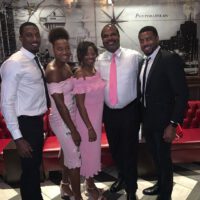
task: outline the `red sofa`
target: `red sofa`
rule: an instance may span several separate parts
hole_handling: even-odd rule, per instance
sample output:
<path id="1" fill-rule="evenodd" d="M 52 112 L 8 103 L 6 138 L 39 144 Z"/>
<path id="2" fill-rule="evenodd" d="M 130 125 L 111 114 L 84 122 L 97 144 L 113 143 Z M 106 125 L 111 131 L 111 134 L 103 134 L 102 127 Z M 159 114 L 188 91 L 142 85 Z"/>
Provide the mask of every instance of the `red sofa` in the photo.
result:
<path id="1" fill-rule="evenodd" d="M 182 128 L 188 129 L 191 128 L 200 128 L 200 101 L 189 101 L 188 104 L 188 108 L 185 114 L 185 116 L 182 126 Z"/>
<path id="2" fill-rule="evenodd" d="M 200 101 L 189 101 L 188 103 L 188 107 L 185 114 L 185 117 L 181 126 L 182 128 L 182 134 L 183 136 L 174 141 L 172 147 L 172 157 L 173 163 L 187 162 L 191 162 L 200 161 Z"/>
<path id="3" fill-rule="evenodd" d="M 46 178 L 48 178 L 49 174 L 50 171 L 59 170 L 61 170 L 61 167 L 58 161 L 58 156 L 60 148 L 60 145 L 56 137 L 53 133 L 48 122 L 44 122 L 47 123 L 50 130 L 49 133 L 51 135 L 47 135 L 47 137 L 46 137 L 43 149 L 43 167 Z M 109 151 L 107 138 L 106 135 L 104 128 L 103 126 L 102 128 L 102 136 L 101 141 L 102 157 L 101 155 L 102 166 L 108 166 L 113 165 L 113 162 Z M 48 118 L 44 118 L 47 120 L 48 120 Z"/>
<path id="4" fill-rule="evenodd" d="M 182 125 L 177 128 L 177 136 L 176 140 L 172 143 L 172 159 L 173 163 L 178 163 L 189 162 L 200 161 L 200 101 L 188 101 L 188 107 L 186 111 L 184 120 Z M 44 152 L 43 157 L 44 155 L 43 163 L 44 169 L 46 176 L 48 176 L 48 172 L 57 169 L 61 169 L 57 162 L 59 149 L 60 147 L 59 143 L 54 135 L 52 131 L 50 131 L 51 135 L 45 139 Z M 114 165 L 109 151 L 108 144 L 104 127 L 102 127 L 102 138 L 101 142 L 102 154 L 102 166 L 107 166 Z M 146 169 L 142 170 L 144 164 L 149 162 L 153 164 L 152 162 L 145 144 L 141 141 L 140 145 L 139 160 L 139 173 L 142 174 L 146 173 Z M 150 165 L 146 165 L 151 168 Z"/>
<path id="5" fill-rule="evenodd" d="M 1 113 L 0 114 L 0 175 L 3 175 L 4 173 L 5 165 L 4 167 L 3 151 L 7 145 L 8 145 L 11 140 L 11 136 L 9 131 L 8 130 L 5 122 L 3 117 Z"/>
<path id="6" fill-rule="evenodd" d="M 173 142 L 172 147 L 172 157 L 173 163 L 188 162 L 200 161 L 200 101 L 189 101 L 188 106 L 183 123 L 181 126 L 181 129 L 178 129 L 178 138 Z M 43 153 L 43 170 L 47 178 L 49 171 L 60 170 L 61 168 L 58 161 L 58 156 L 60 145 L 56 137 L 51 129 L 48 118 L 49 112 L 44 117 L 44 124 L 45 136 L 46 136 L 44 144 Z M 4 164 L 3 151 L 8 145 L 11 141 L 11 137 L 1 113 L 0 114 L 0 175 L 2 175 L 5 170 Z M 108 144 L 105 131 L 103 126 L 102 131 L 102 138 L 101 142 L 102 154 L 102 166 L 107 166 L 114 165 L 109 151 Z M 148 161 L 147 156 L 143 156 L 148 154 L 145 144 L 141 141 L 140 145 L 139 162 L 141 157 L 145 159 L 145 163 Z M 149 169 L 151 165 L 147 165 Z"/>

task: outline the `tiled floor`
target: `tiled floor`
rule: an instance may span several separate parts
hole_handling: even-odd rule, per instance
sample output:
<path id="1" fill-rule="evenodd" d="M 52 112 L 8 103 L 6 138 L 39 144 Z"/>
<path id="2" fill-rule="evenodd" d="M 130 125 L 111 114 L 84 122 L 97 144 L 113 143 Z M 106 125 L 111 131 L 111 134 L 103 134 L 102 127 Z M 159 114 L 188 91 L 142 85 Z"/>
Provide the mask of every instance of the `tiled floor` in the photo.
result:
<path id="1" fill-rule="evenodd" d="M 182 164 L 174 166 L 174 187 L 172 197 L 173 200 L 200 200 L 200 163 L 194 163 L 190 164 Z M 45 180 L 45 181 L 41 183 L 44 200 L 60 200 L 59 191 L 60 172 L 55 172 L 50 174 L 49 180 Z M 19 188 L 16 186 L 6 184 L 0 177 L 0 200 L 20 200 L 19 192 Z M 110 167 L 104 169 L 100 174 L 100 175 L 96 177 L 97 186 L 103 188 L 107 190 L 112 183 L 115 179 L 116 175 L 116 171 L 114 167 Z M 147 187 L 151 186 L 155 182 L 145 179 L 139 178 L 138 183 L 138 189 L 137 193 L 138 199 L 147 200 L 155 200 L 156 196 L 149 197 L 142 194 L 142 190 Z M 116 194 L 112 194 L 107 191 L 105 193 L 108 200 L 126 200 L 125 196 L 124 191 L 120 191 L 120 192 Z M 84 192 L 84 184 L 82 184 L 82 192 L 84 200 L 88 199 Z"/>

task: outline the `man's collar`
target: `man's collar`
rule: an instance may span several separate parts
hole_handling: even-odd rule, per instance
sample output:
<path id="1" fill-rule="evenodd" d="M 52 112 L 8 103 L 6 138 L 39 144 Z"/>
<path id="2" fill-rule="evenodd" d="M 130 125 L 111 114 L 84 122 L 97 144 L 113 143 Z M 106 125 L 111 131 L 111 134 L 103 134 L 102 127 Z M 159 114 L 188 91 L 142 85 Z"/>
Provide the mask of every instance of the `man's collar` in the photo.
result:
<path id="1" fill-rule="evenodd" d="M 148 55 L 149 56 L 144 55 L 144 59 L 152 58 L 151 59 L 153 60 L 156 56 L 161 47 L 159 45 L 153 52 L 152 54 Z"/>
<path id="2" fill-rule="evenodd" d="M 23 47 L 21 47 L 20 50 L 23 54 L 24 55 L 29 58 L 32 59 L 34 59 L 35 55 Z"/>
<path id="3" fill-rule="evenodd" d="M 122 52 L 122 50 L 120 46 L 114 53 L 116 56 L 116 57 L 120 57 L 120 56 Z M 107 51 L 107 55 L 111 58 L 113 54 L 112 52 Z"/>

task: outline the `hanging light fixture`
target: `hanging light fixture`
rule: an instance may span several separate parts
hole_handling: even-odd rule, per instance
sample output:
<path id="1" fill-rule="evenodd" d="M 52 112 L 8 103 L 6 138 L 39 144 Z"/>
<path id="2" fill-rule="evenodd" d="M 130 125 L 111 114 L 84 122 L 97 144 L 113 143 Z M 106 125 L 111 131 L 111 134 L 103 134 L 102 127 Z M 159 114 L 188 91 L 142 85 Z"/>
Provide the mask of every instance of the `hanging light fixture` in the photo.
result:
<path id="1" fill-rule="evenodd" d="M 70 9 L 72 5 L 72 3 L 74 3 L 77 1 L 73 0 L 64 0 L 64 4 L 68 6 Z"/>
<path id="2" fill-rule="evenodd" d="M 112 0 L 108 0 L 107 2 L 110 6 L 111 5 L 113 4 Z"/>
<path id="3" fill-rule="evenodd" d="M 64 3 L 66 4 L 70 4 L 74 1 L 72 0 L 64 0 Z"/>

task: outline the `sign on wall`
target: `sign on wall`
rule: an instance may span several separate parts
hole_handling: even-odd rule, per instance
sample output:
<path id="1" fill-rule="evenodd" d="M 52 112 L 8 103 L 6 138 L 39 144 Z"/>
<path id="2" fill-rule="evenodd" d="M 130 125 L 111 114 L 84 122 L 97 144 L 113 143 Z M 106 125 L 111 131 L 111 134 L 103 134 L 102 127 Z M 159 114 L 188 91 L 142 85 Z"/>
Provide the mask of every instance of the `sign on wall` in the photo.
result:
<path id="1" fill-rule="evenodd" d="M 36 23 L 40 27 L 42 39 L 41 52 L 43 52 L 49 49 L 51 55 L 51 46 L 48 41 L 48 34 L 49 30 L 55 27 L 60 26 L 64 27 L 69 33 L 71 48 L 73 56 L 73 61 L 76 61 L 76 48 L 78 43 L 83 40 L 89 40 L 94 42 L 101 50 L 102 44 L 100 34 L 104 25 L 111 22 L 116 24 L 119 29 L 121 37 L 121 45 L 128 48 L 132 48 L 140 51 L 138 39 L 138 32 L 143 26 L 152 25 L 156 27 L 158 31 L 162 45 L 170 50 L 173 50 L 180 54 L 185 60 L 188 68 L 193 67 L 198 65 L 199 51 L 198 35 L 200 35 L 200 1 L 194 1 L 156 0 L 152 1 L 138 0 L 134 1 L 128 0 L 117 0 L 113 1 L 103 0 L 37 0 L 34 1 L 18 0 L 13 2 L 12 6 L 13 6 L 16 37 L 18 39 L 18 30 L 21 23 L 28 20 Z M 187 42 L 191 44 L 189 48 L 184 46 L 186 42 L 182 36 L 187 33 L 188 25 L 189 21 L 193 23 L 189 24 L 196 27 L 192 36 Z M 21 46 L 17 39 L 17 47 Z M 169 45 L 172 41 L 173 45 Z"/>

